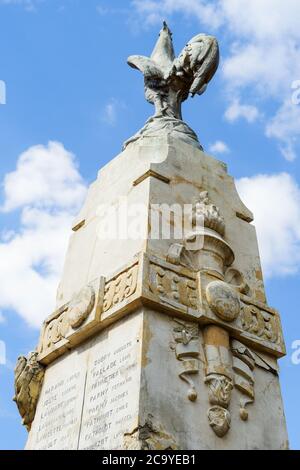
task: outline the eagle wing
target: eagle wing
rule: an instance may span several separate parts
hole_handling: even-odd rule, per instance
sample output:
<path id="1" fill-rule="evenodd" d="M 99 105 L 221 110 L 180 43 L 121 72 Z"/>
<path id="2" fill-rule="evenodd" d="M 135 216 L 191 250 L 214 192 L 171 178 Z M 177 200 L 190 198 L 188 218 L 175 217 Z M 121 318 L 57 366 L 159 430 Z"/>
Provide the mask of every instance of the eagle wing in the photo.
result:
<path id="1" fill-rule="evenodd" d="M 142 72 L 145 78 L 157 77 L 162 78 L 163 78 L 163 74 L 162 70 L 158 67 L 154 61 L 147 57 L 143 56 L 135 55 L 133 55 L 128 57 L 127 61 L 128 65 Z"/>

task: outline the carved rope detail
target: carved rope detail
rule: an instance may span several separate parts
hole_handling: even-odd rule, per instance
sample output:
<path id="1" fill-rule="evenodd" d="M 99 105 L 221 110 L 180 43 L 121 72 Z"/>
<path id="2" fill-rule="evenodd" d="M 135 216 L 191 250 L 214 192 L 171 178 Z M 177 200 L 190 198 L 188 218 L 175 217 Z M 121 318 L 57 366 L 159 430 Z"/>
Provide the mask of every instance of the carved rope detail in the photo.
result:
<path id="1" fill-rule="evenodd" d="M 136 264 L 120 274 L 116 277 L 109 281 L 105 286 L 103 307 L 103 311 L 105 312 L 123 301 L 128 298 L 135 293 L 137 286 L 137 282 L 139 266 L 140 265 Z"/>
<path id="2" fill-rule="evenodd" d="M 184 322 L 178 319 L 174 319 L 174 323 L 175 325 L 173 331 L 175 342 L 175 351 L 176 357 L 180 363 L 181 370 L 178 376 L 189 385 L 188 394 L 189 401 L 195 401 L 197 398 L 197 392 L 191 375 L 197 374 L 199 371 L 199 328 L 197 324 Z"/>
<path id="3" fill-rule="evenodd" d="M 198 296 L 196 280 L 190 279 L 171 270 L 164 268 L 153 263 L 150 263 L 150 290 L 159 297 L 168 301 L 176 302 L 191 308 L 197 309 L 198 303 Z"/>

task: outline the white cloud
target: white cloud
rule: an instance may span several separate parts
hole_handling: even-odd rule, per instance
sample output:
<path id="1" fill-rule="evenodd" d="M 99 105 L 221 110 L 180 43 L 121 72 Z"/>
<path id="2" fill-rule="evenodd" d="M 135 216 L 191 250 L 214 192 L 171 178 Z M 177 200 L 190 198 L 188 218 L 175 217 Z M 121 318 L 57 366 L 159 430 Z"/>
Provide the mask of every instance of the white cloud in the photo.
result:
<path id="1" fill-rule="evenodd" d="M 211 153 L 215 153 L 219 154 L 228 153 L 230 152 L 230 150 L 226 143 L 222 141 L 218 140 L 217 141 L 209 146 L 209 150 Z"/>
<path id="2" fill-rule="evenodd" d="M 99 3 L 96 7 L 96 10 L 98 14 L 102 16 L 107 14 L 111 12 L 111 10 L 105 6 L 104 6 L 100 4 Z"/>
<path id="3" fill-rule="evenodd" d="M 121 102 L 115 98 L 111 98 L 105 105 L 103 109 L 102 116 L 102 121 L 103 121 L 107 124 L 112 126 L 116 124 L 118 116 L 119 111 L 126 106 Z"/>
<path id="4" fill-rule="evenodd" d="M 292 91 L 291 86 L 294 81 L 300 78 L 300 55 L 299 51 L 300 37 L 300 30 L 298 26 L 298 19 L 300 15 L 300 2 L 296 0 L 288 0 L 284 2 L 280 0 L 251 0 L 251 2 L 244 0 L 227 0 L 221 2 L 224 16 L 227 21 L 228 28 L 236 42 L 232 45 L 230 55 L 225 58 L 223 69 L 224 78 L 229 85 L 236 93 L 250 89 L 255 91 L 261 100 L 267 98 L 275 100 L 279 107 L 274 116 L 267 120 L 265 130 L 267 136 L 278 140 L 280 151 L 286 159 L 291 161 L 296 158 L 297 148 L 300 143 L 299 137 L 300 119 L 300 107 L 291 104 Z"/>
<path id="5" fill-rule="evenodd" d="M 160 23 L 167 18 L 169 18 L 172 14 L 177 13 L 183 14 L 187 16 L 192 16 L 204 23 L 212 25 L 214 27 L 220 26 L 221 22 L 221 18 L 217 11 L 216 5 L 211 2 L 208 2 L 204 0 L 132 0 L 132 6 L 143 20 L 139 25 L 146 26 Z"/>
<path id="6" fill-rule="evenodd" d="M 22 6 L 28 11 L 35 11 L 37 3 L 38 4 L 45 0 L 0 0 L 0 6 L 3 5 L 18 5 Z"/>
<path id="7" fill-rule="evenodd" d="M 250 123 L 251 123 L 257 120 L 260 115 L 259 110 L 254 106 L 253 105 L 241 104 L 238 99 L 235 99 L 230 105 L 227 109 L 224 115 L 225 119 L 228 121 L 233 123 L 241 118 L 243 118 L 249 122 Z"/>
<path id="8" fill-rule="evenodd" d="M 114 102 L 110 102 L 105 105 L 103 116 L 103 120 L 109 124 L 115 124 L 116 120 L 116 105 Z"/>
<path id="9" fill-rule="evenodd" d="M 0 80 L 0 105 L 5 105 L 6 103 L 6 83 L 2 80 Z"/>
<path id="10" fill-rule="evenodd" d="M 0 340 L 0 365 L 5 365 L 6 363 L 6 345 L 4 341 Z"/>
<path id="11" fill-rule="evenodd" d="M 300 188 L 295 180 L 288 173 L 281 173 L 270 175 L 257 175 L 250 178 L 243 178 L 237 181 L 237 187 L 240 195 L 243 201 L 254 214 L 254 223 L 256 227 L 258 238 L 263 268 L 267 277 L 282 275 L 293 274 L 299 271 L 300 263 Z"/>
<path id="12" fill-rule="evenodd" d="M 269 123 L 266 128 L 266 135 L 269 137 L 274 137 L 281 142 L 281 151 L 286 160 L 291 161 L 295 160 L 296 156 L 297 156 L 294 144 L 295 144 L 300 133 L 300 107 L 293 104 L 291 100 L 287 100 L 280 108 L 277 113 Z"/>
<path id="13" fill-rule="evenodd" d="M 285 113 L 291 117 L 285 121 L 285 126 L 287 138 L 277 137 L 276 132 L 268 132 L 269 125 L 280 111 L 286 101 L 292 97 L 291 84 L 295 81 L 300 79 L 300 30 L 299 26 L 300 8 L 300 0 L 217 0 L 213 2 L 206 0 L 134 0 L 132 3 L 139 17 L 144 19 L 141 24 L 151 24 L 159 22 L 163 17 L 178 13 L 197 19 L 203 25 L 212 32 L 220 30 L 226 34 L 226 41 L 230 40 L 229 53 L 223 59 L 221 72 L 226 85 L 226 94 L 237 101 L 240 96 L 252 94 L 259 99 L 261 103 L 269 99 L 274 100 L 279 109 L 271 119 L 266 117 L 266 134 L 279 141 L 279 146 L 284 156 L 290 159 L 294 156 L 300 143 L 299 133 L 292 120 L 295 111 L 290 107 L 285 109 Z M 254 122 L 257 117 L 257 111 L 253 110 L 243 113 L 244 117 L 248 116 L 248 122 Z"/>
<path id="14" fill-rule="evenodd" d="M 32 326 L 39 327 L 41 322 L 54 308 L 56 291 L 61 273 L 72 222 L 75 215 L 78 211 L 86 192 L 86 188 L 77 168 L 74 156 L 64 148 L 62 144 L 55 142 L 51 142 L 46 146 L 35 146 L 30 148 L 19 157 L 16 170 L 5 177 L 4 182 L 5 200 L 3 206 L 7 212 L 17 208 L 21 209 L 19 228 L 14 232 L 10 232 L 6 229 L 0 240 L 0 275 L 1 279 L 0 288 L 0 309 L 13 309 Z M 27 185 L 26 178 L 32 183 Z"/>
<path id="15" fill-rule="evenodd" d="M 261 100 L 267 98 L 273 99 L 280 105 L 274 116 L 267 120 L 265 127 L 266 136 L 274 138 L 279 142 L 279 148 L 284 157 L 291 161 L 295 159 L 300 142 L 299 138 L 300 122 L 300 106 L 292 105 L 291 100 L 292 95 L 291 86 L 294 81 L 300 78 L 300 55 L 299 51 L 300 39 L 300 30 L 298 20 L 300 16 L 300 2 L 296 0 L 263 0 L 225 0 L 220 2 L 228 29 L 235 41 L 231 48 L 230 55 L 224 59 L 223 76 L 235 94 L 248 89 L 254 90 Z"/>
<path id="16" fill-rule="evenodd" d="M 82 199 L 85 189 L 78 171 L 74 155 L 69 152 L 59 142 L 49 142 L 48 146 L 38 145 L 30 148 L 20 155 L 17 164 L 16 170 L 6 175 L 4 179 L 4 188 L 5 200 L 1 210 L 7 212 L 24 206 L 33 204 L 42 207 L 52 207 L 69 208 L 79 203 Z"/>
<path id="17" fill-rule="evenodd" d="M 279 40 L 287 33 L 292 33 L 294 36 L 299 34 L 298 22 L 299 4 L 298 0 L 287 0 L 283 3 L 282 0 L 252 0 L 249 2 L 246 0 L 219 0 L 225 18 L 230 21 L 230 29 L 247 37 L 251 36 L 258 39 L 267 40 L 271 35 Z"/>

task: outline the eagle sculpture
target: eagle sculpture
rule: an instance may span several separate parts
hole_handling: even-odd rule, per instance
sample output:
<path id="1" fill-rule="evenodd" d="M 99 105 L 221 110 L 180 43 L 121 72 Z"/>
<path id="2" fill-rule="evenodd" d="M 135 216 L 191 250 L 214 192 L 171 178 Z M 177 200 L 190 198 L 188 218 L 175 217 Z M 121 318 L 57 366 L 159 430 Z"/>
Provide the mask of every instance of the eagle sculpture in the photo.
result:
<path id="1" fill-rule="evenodd" d="M 200 95 L 206 90 L 207 85 L 214 75 L 218 67 L 219 61 L 219 48 L 216 38 L 203 34 L 198 34 L 189 41 L 177 58 L 175 56 L 172 39 L 172 35 L 165 21 L 156 44 L 150 58 L 137 55 L 130 56 L 127 61 L 130 66 L 142 72 L 144 76 L 145 94 L 146 99 L 155 106 L 155 113 L 141 130 L 124 144 L 125 148 L 131 142 L 143 136 L 151 136 L 156 135 L 164 129 L 170 132 L 178 132 L 186 135 L 184 140 L 192 140 L 194 145 L 201 147 L 194 132 L 182 121 L 181 105 L 189 96 Z"/>

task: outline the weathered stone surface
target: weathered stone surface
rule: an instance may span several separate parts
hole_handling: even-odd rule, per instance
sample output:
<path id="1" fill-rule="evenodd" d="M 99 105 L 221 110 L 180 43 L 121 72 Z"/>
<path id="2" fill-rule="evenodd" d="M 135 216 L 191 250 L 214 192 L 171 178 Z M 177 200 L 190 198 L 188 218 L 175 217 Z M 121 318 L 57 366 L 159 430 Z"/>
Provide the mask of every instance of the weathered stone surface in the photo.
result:
<path id="1" fill-rule="evenodd" d="M 14 400 L 18 406 L 19 412 L 23 420 L 23 424 L 30 430 L 32 421 L 33 421 L 39 396 L 43 381 L 45 371 L 43 366 L 37 360 L 38 356 L 38 352 L 29 353 L 28 359 L 23 356 L 19 357 L 15 370 L 15 395 Z"/>
<path id="2" fill-rule="evenodd" d="M 124 435 L 138 424 L 138 415 L 140 380 L 141 354 L 141 344 L 140 339 L 142 324 L 142 318 L 136 315 L 110 329 L 107 338 L 98 337 L 89 353 L 89 363 L 86 381 L 85 394 L 79 443 L 79 449 L 117 449 L 122 447 Z"/>
<path id="3" fill-rule="evenodd" d="M 208 415 L 208 410 L 217 405 L 211 405 L 205 379 L 207 373 L 205 356 L 201 350 L 205 343 L 202 330 L 199 328 L 198 339 L 200 350 L 198 371 L 193 376 L 193 381 L 197 394 L 197 399 L 191 402 L 187 395 L 187 384 L 178 377 L 182 369 L 181 362 L 175 357 L 172 345 L 174 341 L 173 336 L 173 319 L 151 309 L 147 309 L 144 313 L 144 336 L 143 363 L 140 400 L 143 405 L 140 412 L 140 419 L 146 421 L 148 416 L 152 416 L 153 421 L 159 421 L 163 434 L 169 437 L 179 449 L 238 449 L 242 450 L 259 449 L 287 449 L 288 441 L 278 377 L 274 372 L 258 365 L 253 370 L 255 386 L 255 403 L 247 405 L 249 417 L 245 422 L 240 415 L 240 400 L 242 395 L 239 390 L 232 389 L 228 411 L 231 417 L 230 427 L 222 438 L 212 429 Z M 269 363 L 270 358 L 260 353 L 260 358 Z M 225 364 L 232 355 L 228 352 Z"/>
<path id="4" fill-rule="evenodd" d="M 206 289 L 206 294 L 209 305 L 216 314 L 218 316 L 225 321 L 231 322 L 237 318 L 240 312 L 240 300 L 238 295 L 234 288 L 222 281 L 214 281 L 209 283 Z"/>
<path id="5" fill-rule="evenodd" d="M 201 189 L 207 188 L 211 199 L 219 208 L 226 221 L 226 242 L 234 248 L 235 259 L 234 267 L 244 274 L 246 281 L 260 301 L 265 300 L 255 232 L 255 228 L 244 220 L 251 218 L 251 214 L 240 201 L 232 179 L 227 173 L 224 165 L 200 151 L 180 141 L 166 137 L 148 139 L 144 143 L 137 142 L 132 145 L 102 169 L 96 182 L 91 185 L 85 205 L 74 223 L 85 219 L 85 224 L 72 234 L 62 280 L 59 286 L 57 308 L 66 303 L 87 284 L 102 275 L 106 277 L 120 270 L 122 266 L 131 262 L 135 255 L 145 249 L 159 258 L 164 259 L 169 248 L 175 240 L 149 239 L 151 226 L 148 225 L 149 211 L 139 216 L 139 223 L 142 228 L 141 235 L 134 239 L 110 237 L 100 238 L 101 228 L 111 226 L 113 222 L 111 214 L 101 214 L 99 209 L 104 205 L 111 206 L 121 210 L 125 198 L 128 209 L 136 204 L 148 208 L 150 204 L 191 204 L 198 196 Z M 162 176 L 167 176 L 170 182 L 167 183 L 150 174 L 137 185 L 132 184 L 141 176 L 146 174 L 151 170 Z M 129 225 L 139 214 L 123 216 Z M 77 275 L 73 265 L 82 267 Z M 242 242 L 242 239 L 247 240 L 247 249 Z M 235 215 L 243 214 L 243 220 Z M 214 178 L 209 178 L 212 173 Z"/>
<path id="6" fill-rule="evenodd" d="M 196 323 L 183 321 L 147 308 L 133 313 L 67 354 L 58 359 L 48 366 L 36 414 L 27 445 L 28 449 L 191 449 L 251 449 L 255 448 L 276 449 L 287 447 L 287 439 L 275 360 L 260 353 L 251 353 L 247 357 L 247 348 L 240 343 L 229 344 L 225 337 L 219 341 L 221 349 L 217 357 L 209 347 L 209 343 L 216 343 L 216 334 L 210 334 L 207 340 Z M 234 373 L 235 390 L 231 390 L 228 408 L 213 404 L 215 399 L 211 401 L 206 377 L 219 371 L 218 366 L 220 359 L 223 365 L 222 373 Z M 235 378 L 239 373 L 244 382 L 248 381 L 235 362 L 231 364 L 230 347 L 242 358 L 244 354 L 252 366 L 253 382 L 249 382 L 255 389 L 255 402 L 247 405 L 247 421 L 243 419 L 242 399 L 247 397 Z M 216 405 L 228 411 L 224 421 L 215 421 L 218 415 L 214 412 Z M 210 358 L 207 364 L 207 353 Z"/>
<path id="7" fill-rule="evenodd" d="M 83 352 L 83 347 L 59 359 L 47 368 L 34 422 L 27 442 L 26 449 L 45 450 L 67 449 L 74 450 L 78 448 L 78 437 L 81 424 L 81 412 L 84 393 L 84 388 L 86 372 L 86 356 Z"/>
<path id="8" fill-rule="evenodd" d="M 140 252 L 130 263 L 108 278 L 101 278 L 93 285 L 98 285 L 97 294 L 95 298 L 94 307 L 84 322 L 77 326 L 71 327 L 69 320 L 69 313 L 73 311 L 74 302 L 66 303 L 46 320 L 41 335 L 38 358 L 41 363 L 48 364 L 73 347 L 81 343 L 90 336 L 102 330 L 112 323 L 128 315 L 139 306 L 149 304 L 171 316 L 177 316 L 183 319 L 197 321 L 201 326 L 211 322 L 230 329 L 232 337 L 245 341 L 248 345 L 279 357 L 285 355 L 285 350 L 278 312 L 264 304 L 258 302 L 248 295 L 242 294 L 244 282 L 240 287 L 220 280 L 225 278 L 215 272 L 204 270 L 200 273 L 183 266 Z"/>
<path id="9" fill-rule="evenodd" d="M 139 392 L 140 387 L 141 347 L 140 337 L 142 329 L 142 316 L 133 316 L 117 324 L 82 346 L 53 362 L 47 369 L 36 413 L 36 417 L 31 430 L 26 449 L 110 449 L 122 447 L 123 437 L 127 430 L 136 427 L 138 420 Z"/>

